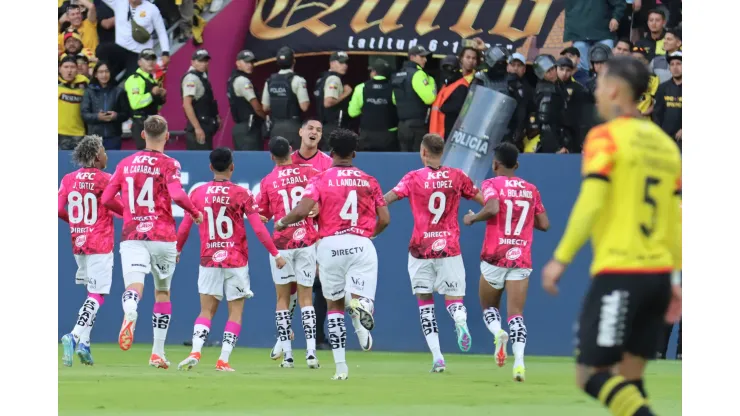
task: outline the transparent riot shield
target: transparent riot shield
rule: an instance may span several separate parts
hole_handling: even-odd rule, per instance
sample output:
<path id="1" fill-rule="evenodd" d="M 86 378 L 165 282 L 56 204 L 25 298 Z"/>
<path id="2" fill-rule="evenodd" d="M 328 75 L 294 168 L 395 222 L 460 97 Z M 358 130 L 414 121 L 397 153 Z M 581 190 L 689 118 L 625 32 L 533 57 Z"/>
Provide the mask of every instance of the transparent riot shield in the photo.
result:
<path id="1" fill-rule="evenodd" d="M 469 91 L 461 111 L 452 130 L 448 135 L 442 160 L 442 165 L 458 168 L 466 172 L 477 186 L 486 178 L 491 167 L 493 158 L 493 150 L 501 141 L 508 129 L 509 122 L 515 111 L 517 103 L 514 98 L 479 85 L 472 85 Z"/>

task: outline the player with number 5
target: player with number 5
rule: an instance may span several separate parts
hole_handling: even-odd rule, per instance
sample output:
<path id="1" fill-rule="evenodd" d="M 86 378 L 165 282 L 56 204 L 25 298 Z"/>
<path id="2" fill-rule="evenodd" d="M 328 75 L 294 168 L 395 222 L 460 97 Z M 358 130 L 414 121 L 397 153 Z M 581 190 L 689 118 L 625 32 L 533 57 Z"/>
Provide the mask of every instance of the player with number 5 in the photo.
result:
<path id="1" fill-rule="evenodd" d="M 425 167 L 408 173 L 401 180 L 383 199 L 389 204 L 408 197 L 414 219 L 414 229 L 409 246 L 408 269 L 413 292 L 418 298 L 420 321 L 428 346 L 433 356 L 433 366 L 431 372 L 438 373 L 445 371 L 446 365 L 440 347 L 433 295 L 435 291 L 445 297 L 446 308 L 455 323 L 458 345 L 463 352 L 469 351 L 472 341 L 467 324 L 467 311 L 463 303 L 466 289 L 465 270 L 460 250 L 458 212 L 461 197 L 483 204 L 483 197 L 470 179 L 462 170 L 440 165 L 444 147 L 444 139 L 436 134 L 426 134 L 422 140 L 420 155 Z"/>
<path id="2" fill-rule="evenodd" d="M 523 382 L 525 378 L 524 351 L 526 345 L 527 333 L 523 318 L 523 309 L 526 299 L 530 275 L 532 271 L 531 250 L 533 239 L 533 227 L 544 232 L 549 228 L 549 221 L 536 186 L 514 175 L 518 165 L 518 150 L 512 143 L 503 143 L 495 149 L 493 168 L 496 177 L 485 180 L 481 186 L 485 203 L 484 208 L 477 214 L 471 212 L 464 217 L 465 226 L 481 221 L 487 221 L 481 259 L 481 275 L 479 293 L 485 324 L 494 337 L 496 361 L 499 367 L 503 367 L 507 357 L 507 340 L 512 339 L 512 349 L 515 357 L 513 376 L 516 381 Z M 509 333 L 503 330 L 499 308 L 504 288 L 507 293 L 507 309 Z"/>
<path id="3" fill-rule="evenodd" d="M 331 133 L 329 140 L 334 166 L 312 178 L 297 206 L 276 223 L 275 229 L 279 232 L 309 216 L 315 204 L 321 204 L 321 213 L 318 218 L 320 236 L 322 240 L 317 252 L 322 290 L 328 305 L 328 326 L 330 342 L 336 366 L 336 373 L 332 380 L 347 380 L 348 368 L 345 357 L 346 331 L 344 318 L 345 310 L 345 293 L 349 292 L 352 296 L 348 309 L 362 346 L 372 343 L 369 332 L 374 328 L 373 307 L 377 282 L 378 263 L 376 250 L 371 240 L 385 229 L 391 220 L 379 185 L 376 179 L 352 165 L 358 145 L 358 135 L 346 129 L 338 129 Z"/>
<path id="4" fill-rule="evenodd" d="M 179 162 L 163 153 L 169 134 L 166 119 L 155 115 L 145 119 L 142 135 L 146 142 L 146 148 L 125 158 L 119 163 L 113 176 L 102 197 L 102 202 L 111 210 L 114 206 L 114 196 L 120 192 L 122 197 L 124 222 L 120 247 L 124 285 L 126 289 L 122 297 L 124 319 L 119 335 L 119 346 L 124 351 L 130 349 L 133 342 L 135 326 L 138 316 L 137 307 L 143 291 L 146 274 L 152 273 L 155 289 L 155 302 L 152 315 L 153 337 L 153 348 L 149 363 L 153 367 L 167 369 L 169 365 L 164 352 L 164 346 L 172 315 L 172 306 L 170 300 L 170 288 L 177 257 L 176 244 L 177 236 L 172 210 L 173 200 L 199 223 L 203 220 L 202 213 L 195 208 L 181 184 Z"/>

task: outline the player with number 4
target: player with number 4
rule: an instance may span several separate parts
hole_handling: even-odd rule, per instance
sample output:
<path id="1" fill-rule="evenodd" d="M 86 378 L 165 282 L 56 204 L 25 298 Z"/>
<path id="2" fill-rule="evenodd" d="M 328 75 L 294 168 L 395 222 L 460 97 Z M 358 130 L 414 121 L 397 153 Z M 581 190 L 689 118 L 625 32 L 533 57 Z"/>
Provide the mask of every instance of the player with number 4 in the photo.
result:
<path id="1" fill-rule="evenodd" d="M 103 204 L 110 209 L 115 209 L 114 196 L 120 192 L 123 205 L 123 219 L 122 240 L 120 244 L 123 278 L 126 289 L 122 297 L 124 318 L 119 335 L 119 346 L 124 351 L 130 349 L 134 338 L 134 331 L 138 316 L 137 307 L 143 292 L 145 277 L 149 272 L 153 275 L 155 290 L 155 302 L 152 315 L 153 337 L 153 348 L 149 363 L 153 367 L 167 369 L 169 365 L 164 352 L 165 340 L 172 316 L 172 306 L 170 300 L 170 289 L 177 258 L 175 221 L 172 214 L 172 204 L 173 200 L 199 223 L 203 220 L 201 212 L 195 208 L 181 184 L 179 162 L 163 153 L 169 135 L 167 123 L 163 117 L 154 115 L 145 120 L 142 135 L 146 142 L 146 148 L 125 158 L 117 165 L 116 170 L 102 197 Z"/>
<path id="2" fill-rule="evenodd" d="M 523 382 L 525 378 L 524 351 L 526 345 L 527 333 L 523 318 L 523 308 L 526 300 L 529 278 L 532 271 L 531 252 L 534 228 L 545 232 L 549 227 L 549 221 L 536 186 L 515 176 L 515 171 L 518 167 L 518 150 L 512 143 L 503 143 L 496 148 L 493 165 L 495 177 L 485 180 L 481 186 L 485 205 L 479 213 L 469 212 L 464 218 L 465 226 L 481 221 L 487 221 L 485 237 L 481 254 L 481 277 L 479 287 L 479 295 L 486 326 L 494 336 L 496 361 L 499 367 L 503 367 L 507 357 L 507 343 L 510 338 L 515 359 L 513 376 L 516 381 Z M 509 333 L 503 330 L 499 308 L 504 288 L 507 293 L 507 309 Z"/>
<path id="3" fill-rule="evenodd" d="M 466 289 L 465 270 L 460 250 L 458 213 L 460 198 L 473 199 L 482 205 L 483 197 L 472 181 L 462 170 L 440 165 L 445 143 L 443 138 L 436 134 L 426 134 L 422 140 L 420 155 L 425 167 L 406 174 L 396 186 L 384 196 L 385 202 L 389 204 L 408 197 L 414 219 L 414 228 L 409 246 L 408 269 L 413 293 L 417 296 L 421 325 L 429 348 L 433 356 L 433 366 L 431 372 L 438 373 L 445 371 L 446 365 L 440 347 L 433 295 L 435 291 L 444 296 L 447 310 L 455 323 L 458 345 L 463 352 L 469 351 L 472 341 L 467 324 L 467 311 L 463 303 Z"/>

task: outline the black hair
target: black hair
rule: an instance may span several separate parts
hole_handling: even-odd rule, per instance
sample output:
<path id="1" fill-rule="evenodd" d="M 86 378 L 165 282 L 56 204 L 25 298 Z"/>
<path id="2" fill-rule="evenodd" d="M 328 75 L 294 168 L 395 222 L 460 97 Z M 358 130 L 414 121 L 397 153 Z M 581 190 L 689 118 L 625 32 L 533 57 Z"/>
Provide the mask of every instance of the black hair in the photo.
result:
<path id="1" fill-rule="evenodd" d="M 663 20 L 666 20 L 666 16 L 665 12 L 661 9 L 659 9 L 655 8 L 657 9 L 652 9 L 648 11 L 647 15 L 648 19 L 650 15 L 653 14 L 659 14 L 661 17 L 662 15 Z"/>
<path id="2" fill-rule="evenodd" d="M 498 145 L 495 149 L 495 159 L 501 163 L 507 168 L 512 169 L 516 166 L 518 159 L 519 151 L 515 145 L 511 143 L 505 142 Z"/>
<path id="3" fill-rule="evenodd" d="M 648 88 L 650 77 L 650 73 L 647 66 L 632 56 L 617 56 L 609 59 L 606 63 L 606 75 L 610 77 L 615 77 L 624 81 L 630 86 L 633 100 L 638 101 Z"/>
<path id="4" fill-rule="evenodd" d="M 313 118 L 306 118 L 308 119 L 304 120 L 301 126 L 301 128 L 305 128 L 308 124 L 309 122 L 313 121 L 318 122 L 323 125 L 320 120 Z"/>
<path id="5" fill-rule="evenodd" d="M 682 41 L 681 30 L 678 28 L 672 28 L 666 30 L 665 34 L 669 34 L 669 33 L 676 37 L 679 41 Z"/>
<path id="6" fill-rule="evenodd" d="M 617 43 L 622 42 L 622 43 L 626 43 L 628 46 L 629 51 L 631 52 L 634 45 L 633 44 L 628 38 L 622 38 L 618 39 Z"/>
<path id="7" fill-rule="evenodd" d="M 75 64 L 76 65 L 77 65 L 76 58 L 75 56 L 69 55 L 64 55 L 59 61 L 59 67 L 60 67 L 65 63 L 70 62 Z"/>
<path id="8" fill-rule="evenodd" d="M 477 65 L 480 65 L 482 58 L 481 52 L 477 49 L 473 47 L 463 47 L 457 56 L 459 60 L 462 60 L 463 56 L 464 56 L 466 51 L 470 50 L 474 52 L 476 56 L 476 59 Z"/>
<path id="9" fill-rule="evenodd" d="M 358 138 L 357 134 L 349 130 L 340 128 L 332 132 L 329 137 L 329 144 L 333 152 L 342 158 L 348 158 L 357 150 L 358 144 Z"/>
<path id="10" fill-rule="evenodd" d="M 111 70 L 111 67 L 106 60 L 99 60 L 95 65 L 93 70 L 92 77 L 90 81 L 91 86 L 92 85 L 96 85 L 100 86 L 100 83 L 96 76 L 98 71 L 102 66 L 106 66 L 111 74 L 111 78 L 109 81 L 109 85 L 114 82 L 115 82 L 114 76 Z"/>
<path id="11" fill-rule="evenodd" d="M 290 152 L 290 145 L 289 141 L 285 138 L 281 136 L 274 136 L 269 142 L 269 150 L 272 155 L 279 159 L 283 159 L 287 158 Z"/>
<path id="12" fill-rule="evenodd" d="M 233 162 L 233 155 L 231 149 L 224 147 L 220 147 L 213 150 L 210 154 L 210 163 L 213 167 L 214 171 L 219 172 L 223 172 L 227 171 Z"/>

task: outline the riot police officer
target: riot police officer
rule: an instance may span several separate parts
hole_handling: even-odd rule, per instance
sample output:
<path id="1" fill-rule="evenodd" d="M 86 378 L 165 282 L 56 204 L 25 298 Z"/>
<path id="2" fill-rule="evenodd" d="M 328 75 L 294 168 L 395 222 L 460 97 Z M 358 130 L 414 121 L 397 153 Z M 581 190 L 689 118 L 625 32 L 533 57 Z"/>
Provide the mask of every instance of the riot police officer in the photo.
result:
<path id="1" fill-rule="evenodd" d="M 232 129 L 233 146 L 235 150 L 263 150 L 261 130 L 265 117 L 265 113 L 256 95 L 254 86 L 249 77 L 253 72 L 255 56 L 250 50 L 243 50 L 237 55 L 236 66 L 227 82 L 227 95 L 233 120 L 235 124 Z"/>
<path id="2" fill-rule="evenodd" d="M 329 71 L 324 72 L 315 85 L 314 96 L 316 97 L 317 115 L 323 126 L 322 140 L 319 145 L 322 150 L 328 150 L 328 139 L 332 131 L 341 128 L 346 128 L 349 124 L 349 117 L 347 113 L 349 103 L 352 92 L 352 87 L 342 81 L 342 77 L 347 73 L 349 56 L 345 51 L 339 51 L 331 54 Z"/>
<path id="3" fill-rule="evenodd" d="M 556 61 L 552 55 L 540 55 L 535 58 L 533 65 L 535 74 L 539 80 L 535 92 L 535 105 L 537 109 L 535 121 L 540 132 L 540 139 L 538 153 L 566 153 L 570 142 L 570 133 L 566 130 L 565 119 L 565 112 L 567 108 L 567 95 L 558 79 Z"/>
<path id="4" fill-rule="evenodd" d="M 606 45 L 597 42 L 589 51 L 589 60 L 591 68 L 592 76 L 587 82 L 586 87 L 593 98 L 596 86 L 596 79 L 605 67 L 606 61 L 613 56 L 612 50 Z"/>
<path id="5" fill-rule="evenodd" d="M 590 115 L 583 112 L 589 108 L 588 106 L 589 94 L 585 87 L 576 81 L 573 75 L 577 69 L 576 65 L 572 60 L 567 57 L 563 56 L 556 61 L 558 76 L 568 97 L 567 102 L 566 123 L 571 129 L 574 134 L 568 149 L 568 153 L 581 153 L 583 144 L 588 126 L 584 123 L 589 120 Z"/>
<path id="6" fill-rule="evenodd" d="M 299 149 L 301 142 L 299 132 L 301 125 L 301 115 L 309 110 L 310 101 L 306 85 L 306 80 L 294 73 L 295 57 L 293 50 L 287 46 L 278 49 L 276 61 L 279 68 L 278 72 L 271 75 L 265 84 L 262 96 L 262 104 L 265 112 L 270 114 L 270 120 L 272 124 L 270 131 L 270 138 L 281 136 L 287 138 L 294 149 Z"/>
<path id="7" fill-rule="evenodd" d="M 436 97 L 436 84 L 433 78 L 423 71 L 427 61 L 427 56 L 432 53 L 420 45 L 414 45 L 408 51 L 409 60 L 403 64 L 402 70 L 393 75 L 391 82 L 396 100 L 397 115 L 399 120 L 398 131 L 398 138 L 401 151 L 419 151 L 423 136 L 428 132 L 427 121 L 430 108 Z"/>
<path id="8" fill-rule="evenodd" d="M 188 122 L 186 128 L 186 150 L 213 150 L 213 137 L 222 124 L 218 112 L 218 108 L 210 82 L 207 75 L 210 58 L 209 53 L 204 49 L 199 49 L 192 55 L 191 66 L 189 70 L 183 77 L 181 81 L 181 92 L 183 99 L 183 106 Z"/>

